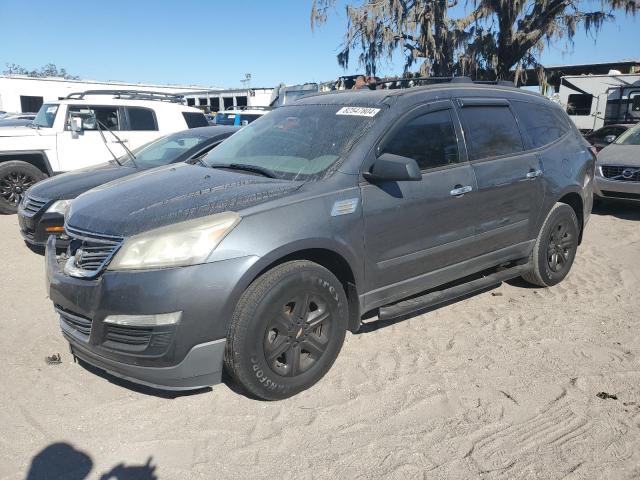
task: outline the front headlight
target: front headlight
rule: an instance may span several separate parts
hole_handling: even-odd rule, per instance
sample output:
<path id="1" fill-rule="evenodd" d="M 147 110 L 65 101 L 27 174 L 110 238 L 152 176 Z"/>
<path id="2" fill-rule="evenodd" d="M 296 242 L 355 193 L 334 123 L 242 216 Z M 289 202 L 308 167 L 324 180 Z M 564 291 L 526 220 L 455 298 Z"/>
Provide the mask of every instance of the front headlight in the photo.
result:
<path id="1" fill-rule="evenodd" d="M 46 211 L 46 213 L 57 213 L 63 215 L 65 214 L 67 210 L 71 203 L 71 200 L 58 200 L 53 203 Z"/>
<path id="2" fill-rule="evenodd" d="M 241 218 L 237 213 L 231 212 L 224 213 L 182 222 L 153 230 L 127 238 L 122 246 L 109 265 L 108 270 L 143 269 L 193 265 L 205 262 L 209 256 L 222 240 L 239 222 Z"/>

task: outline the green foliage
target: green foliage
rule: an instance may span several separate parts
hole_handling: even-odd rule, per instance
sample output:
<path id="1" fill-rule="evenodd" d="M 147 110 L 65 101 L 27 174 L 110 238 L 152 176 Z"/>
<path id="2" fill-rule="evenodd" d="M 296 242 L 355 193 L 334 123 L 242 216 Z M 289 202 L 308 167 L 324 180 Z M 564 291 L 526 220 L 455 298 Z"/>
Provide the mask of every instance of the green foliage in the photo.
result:
<path id="1" fill-rule="evenodd" d="M 79 77 L 68 73 L 65 68 L 58 68 L 55 64 L 49 63 L 39 69 L 29 70 L 19 65 L 11 63 L 12 64 L 6 64 L 5 69 L 2 73 L 4 75 L 25 75 L 31 77 L 41 78 L 50 77 L 57 77 L 75 80 L 79 79 Z"/>
<path id="2" fill-rule="evenodd" d="M 359 51 L 358 64 L 365 68 L 367 75 L 374 75 L 381 62 L 389 59 L 400 50 L 405 56 L 405 72 L 418 66 L 422 75 L 440 76 L 465 74 L 480 78 L 508 78 L 513 67 L 519 72 L 524 68 L 535 67 L 546 45 L 560 45 L 572 48 L 575 35 L 581 28 L 595 37 L 605 22 L 615 20 L 616 12 L 634 16 L 640 8 L 640 0 L 361 0 L 346 7 L 347 29 L 338 57 L 339 65 L 348 68 L 351 51 Z M 326 23 L 337 0 L 313 0 L 310 23 L 312 27 Z"/>

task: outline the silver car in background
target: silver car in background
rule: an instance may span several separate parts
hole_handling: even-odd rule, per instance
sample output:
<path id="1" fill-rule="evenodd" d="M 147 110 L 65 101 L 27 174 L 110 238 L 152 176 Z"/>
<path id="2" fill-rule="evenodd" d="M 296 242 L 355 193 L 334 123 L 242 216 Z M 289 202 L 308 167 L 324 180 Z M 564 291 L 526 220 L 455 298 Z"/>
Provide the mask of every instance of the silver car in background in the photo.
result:
<path id="1" fill-rule="evenodd" d="M 601 151 L 598 155 L 596 172 L 595 191 L 596 196 L 601 199 L 620 199 L 640 202 L 640 124 L 637 124 L 619 137 L 612 143 Z"/>

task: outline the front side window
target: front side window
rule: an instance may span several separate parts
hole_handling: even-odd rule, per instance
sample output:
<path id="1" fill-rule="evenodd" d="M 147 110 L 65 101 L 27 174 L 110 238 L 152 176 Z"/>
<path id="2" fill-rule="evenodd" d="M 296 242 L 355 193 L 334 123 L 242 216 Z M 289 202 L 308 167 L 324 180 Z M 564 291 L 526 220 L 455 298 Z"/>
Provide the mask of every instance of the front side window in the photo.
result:
<path id="1" fill-rule="evenodd" d="M 450 111 L 442 110 L 421 115 L 407 122 L 400 129 L 384 147 L 382 153 L 389 153 L 414 159 L 418 164 L 421 170 L 425 170 L 457 163 L 459 162 L 459 156 L 456 133 Z"/>
<path id="2" fill-rule="evenodd" d="M 593 98 L 593 96 L 589 94 L 572 94 L 568 96 L 567 113 L 570 115 L 581 116 L 585 116 L 590 115 Z"/>
<path id="3" fill-rule="evenodd" d="M 153 110 L 147 108 L 135 107 L 126 107 L 129 120 L 129 129 L 132 131 L 157 131 L 158 128 L 155 116 Z"/>
<path id="4" fill-rule="evenodd" d="M 615 140 L 614 144 L 623 145 L 640 145 L 640 123 L 628 130 Z"/>
<path id="5" fill-rule="evenodd" d="M 84 130 L 89 130 L 108 129 L 114 131 L 120 130 L 121 121 L 120 121 L 118 107 L 114 106 L 98 106 L 70 105 L 68 111 L 69 115 L 67 117 L 70 118 L 74 112 L 81 113 L 92 114 L 92 116 L 83 116 L 82 121 L 82 126 Z M 69 120 L 68 118 L 67 125 L 68 129 Z"/>
<path id="6" fill-rule="evenodd" d="M 522 138 L 514 117 L 509 108 L 505 106 L 495 106 L 474 106 L 466 107 L 461 110 L 461 115 L 465 128 L 467 139 L 470 144 L 472 153 L 471 157 L 475 160 L 519 153 L 524 150 Z"/>
<path id="7" fill-rule="evenodd" d="M 54 123 L 59 106 L 60 105 L 48 103 L 42 105 L 37 114 L 33 122 L 34 125 L 41 128 L 52 128 Z"/>
<path id="8" fill-rule="evenodd" d="M 568 131 L 568 127 L 565 123 L 561 122 L 559 117 L 552 109 L 552 108 L 528 102 L 518 101 L 513 101 L 512 105 L 521 123 L 521 125 L 530 137 L 533 147 L 538 148 L 549 144 L 561 137 Z"/>
<path id="9" fill-rule="evenodd" d="M 209 165 L 222 168 L 226 165 L 241 165 L 257 168 L 278 179 L 313 181 L 321 178 L 349 154 L 351 149 L 368 130 L 373 122 L 384 113 L 377 108 L 344 107 L 340 105 L 295 105 L 281 107 L 260 118 L 230 137 L 209 153 L 203 160 Z M 359 114 L 362 110 L 368 111 L 367 115 Z"/>

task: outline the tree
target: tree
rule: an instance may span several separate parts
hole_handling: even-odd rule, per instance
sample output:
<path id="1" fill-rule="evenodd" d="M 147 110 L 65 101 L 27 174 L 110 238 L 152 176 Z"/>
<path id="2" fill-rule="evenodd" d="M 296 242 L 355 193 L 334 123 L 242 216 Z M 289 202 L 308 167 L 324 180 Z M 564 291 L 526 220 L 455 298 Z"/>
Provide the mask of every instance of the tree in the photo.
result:
<path id="1" fill-rule="evenodd" d="M 60 77 L 66 79 L 71 79 L 75 80 L 80 78 L 68 73 L 65 68 L 58 68 L 55 64 L 49 63 L 39 69 L 29 70 L 17 64 L 11 63 L 12 64 L 6 64 L 5 70 L 1 73 L 4 75 L 25 75 L 31 77 L 43 78 L 50 77 Z"/>
<path id="2" fill-rule="evenodd" d="M 348 23 L 338 61 L 342 67 L 348 68 L 350 51 L 360 50 L 359 61 L 369 75 L 375 75 L 377 67 L 383 59 L 389 59 L 400 50 L 405 54 L 405 72 L 419 63 L 420 74 L 431 76 L 437 76 L 465 74 L 480 78 L 509 78 L 513 67 L 517 70 L 538 65 L 538 60 L 545 46 L 563 44 L 572 47 L 575 34 L 581 28 L 596 36 L 605 22 L 614 20 L 617 12 L 635 15 L 640 7 L 640 0 L 600 0 L 597 10 L 588 9 L 595 3 L 590 0 L 435 0 L 362 0 L 357 5 L 347 4 L 346 11 Z M 313 0 L 311 15 L 311 28 L 324 24 L 337 0 Z"/>

